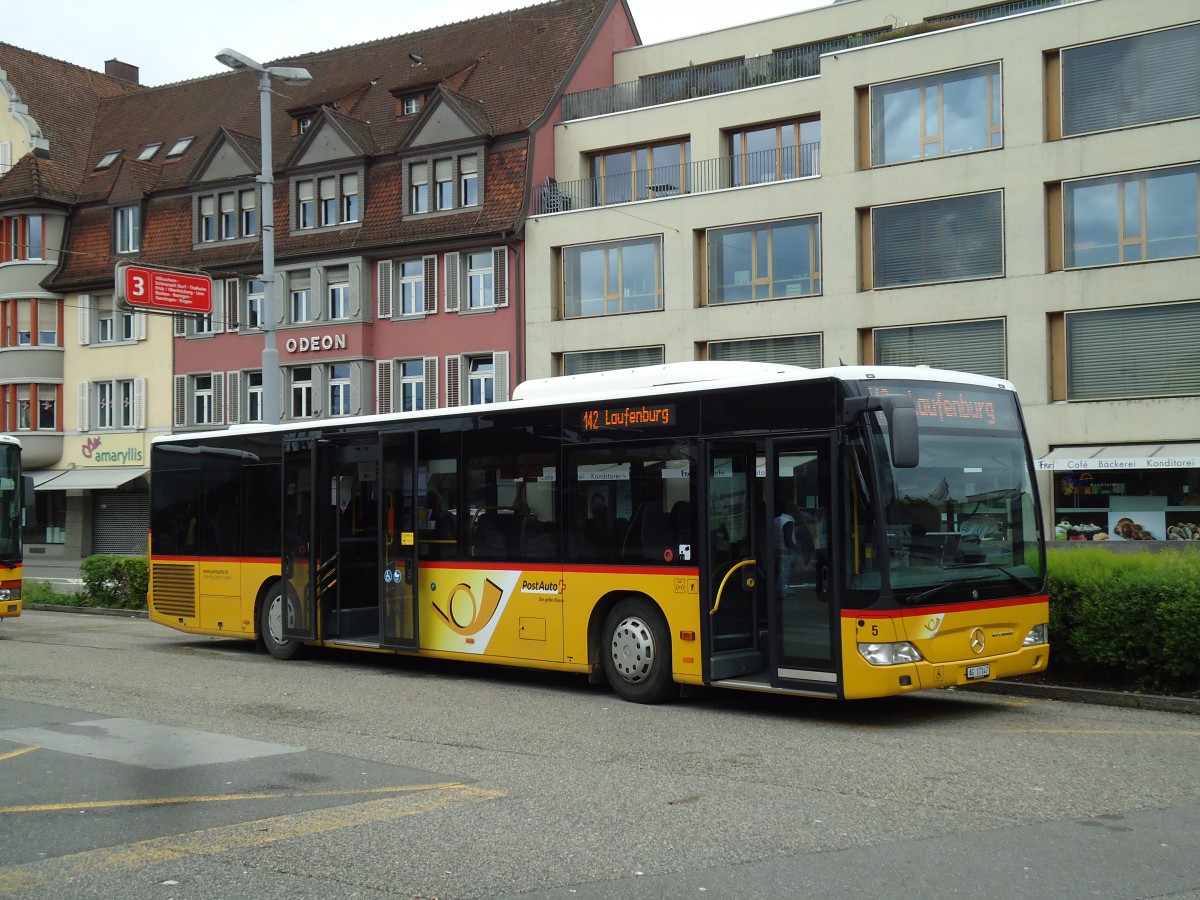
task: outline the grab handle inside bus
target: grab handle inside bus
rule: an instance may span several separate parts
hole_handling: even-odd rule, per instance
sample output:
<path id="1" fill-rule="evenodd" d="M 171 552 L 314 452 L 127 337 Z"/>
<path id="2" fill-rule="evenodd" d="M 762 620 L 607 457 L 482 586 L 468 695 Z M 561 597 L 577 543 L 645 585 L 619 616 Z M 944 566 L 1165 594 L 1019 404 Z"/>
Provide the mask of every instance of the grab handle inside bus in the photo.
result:
<path id="1" fill-rule="evenodd" d="M 915 468 L 919 463 L 919 446 L 916 410 L 914 401 L 909 396 L 880 396 L 846 398 L 843 406 L 843 424 L 850 424 L 864 413 L 882 411 L 887 421 L 889 444 L 893 465 L 897 468 Z"/>

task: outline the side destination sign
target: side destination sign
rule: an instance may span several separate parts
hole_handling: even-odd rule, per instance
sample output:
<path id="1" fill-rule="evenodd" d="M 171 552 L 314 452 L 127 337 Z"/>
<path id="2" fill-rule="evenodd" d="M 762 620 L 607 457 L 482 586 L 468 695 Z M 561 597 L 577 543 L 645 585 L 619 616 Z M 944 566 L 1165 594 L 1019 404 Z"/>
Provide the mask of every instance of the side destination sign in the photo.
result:
<path id="1" fill-rule="evenodd" d="M 118 301 L 123 301 L 130 306 L 172 312 L 183 312 L 203 314 L 211 313 L 213 306 L 213 286 L 211 276 L 123 264 L 118 264 L 116 273 L 115 282 Z"/>

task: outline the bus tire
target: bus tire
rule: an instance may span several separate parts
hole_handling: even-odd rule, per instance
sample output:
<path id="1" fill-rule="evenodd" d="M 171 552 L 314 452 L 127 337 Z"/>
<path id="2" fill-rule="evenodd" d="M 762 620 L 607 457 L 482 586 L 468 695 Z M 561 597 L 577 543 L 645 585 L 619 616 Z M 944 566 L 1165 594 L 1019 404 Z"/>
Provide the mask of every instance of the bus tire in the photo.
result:
<path id="1" fill-rule="evenodd" d="M 260 607 L 259 624 L 259 634 L 268 653 L 277 659 L 286 660 L 294 658 L 299 652 L 302 646 L 301 641 L 283 636 L 283 612 L 284 608 L 283 587 L 281 583 L 276 583 L 269 590 Z"/>
<path id="2" fill-rule="evenodd" d="M 614 691 L 626 701 L 650 704 L 666 701 L 678 695 L 678 686 L 673 682 L 672 675 L 670 634 L 665 620 L 658 608 L 648 601 L 640 598 L 628 598 L 617 603 L 605 618 L 602 634 L 601 658 L 605 676 Z"/>

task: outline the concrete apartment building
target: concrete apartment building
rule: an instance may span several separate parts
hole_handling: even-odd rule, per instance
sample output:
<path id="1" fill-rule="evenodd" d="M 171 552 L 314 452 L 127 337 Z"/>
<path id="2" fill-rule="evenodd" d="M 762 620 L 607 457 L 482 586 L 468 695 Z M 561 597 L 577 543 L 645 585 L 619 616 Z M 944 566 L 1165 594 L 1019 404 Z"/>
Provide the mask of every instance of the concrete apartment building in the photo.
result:
<path id="1" fill-rule="evenodd" d="M 1054 538 L 1148 538 L 1200 537 L 1200 76 L 1200 9 L 1187 0 L 1025 0 L 976 6 L 953 0 L 843 0 L 815 10 L 614 54 L 614 86 L 564 97 L 564 119 L 555 129 L 555 176 L 543 185 L 527 228 L 529 377 L 565 374 L 635 364 L 701 359 L 766 359 L 810 366 L 882 363 L 930 365 L 1011 379 L 1019 390 L 1041 475 L 1044 515 Z"/>

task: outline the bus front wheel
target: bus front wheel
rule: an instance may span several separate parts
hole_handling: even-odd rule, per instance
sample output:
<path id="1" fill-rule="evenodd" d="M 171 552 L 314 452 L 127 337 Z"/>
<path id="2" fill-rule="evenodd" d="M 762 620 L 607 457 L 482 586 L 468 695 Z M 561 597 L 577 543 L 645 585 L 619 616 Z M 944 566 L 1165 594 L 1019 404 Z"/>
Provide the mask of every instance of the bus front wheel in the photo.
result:
<path id="1" fill-rule="evenodd" d="M 606 678 L 616 693 L 625 700 L 642 703 L 658 703 L 672 698 L 678 692 L 672 678 L 670 633 L 661 612 L 652 604 L 642 599 L 632 598 L 619 602 L 607 615 L 603 629 L 602 663 Z"/>
<path id="2" fill-rule="evenodd" d="M 282 585 L 276 584 L 269 591 L 260 608 L 259 634 L 268 652 L 277 659 L 286 660 L 295 657 L 301 648 L 301 642 L 293 638 L 285 637 L 283 630 L 284 601 Z"/>

